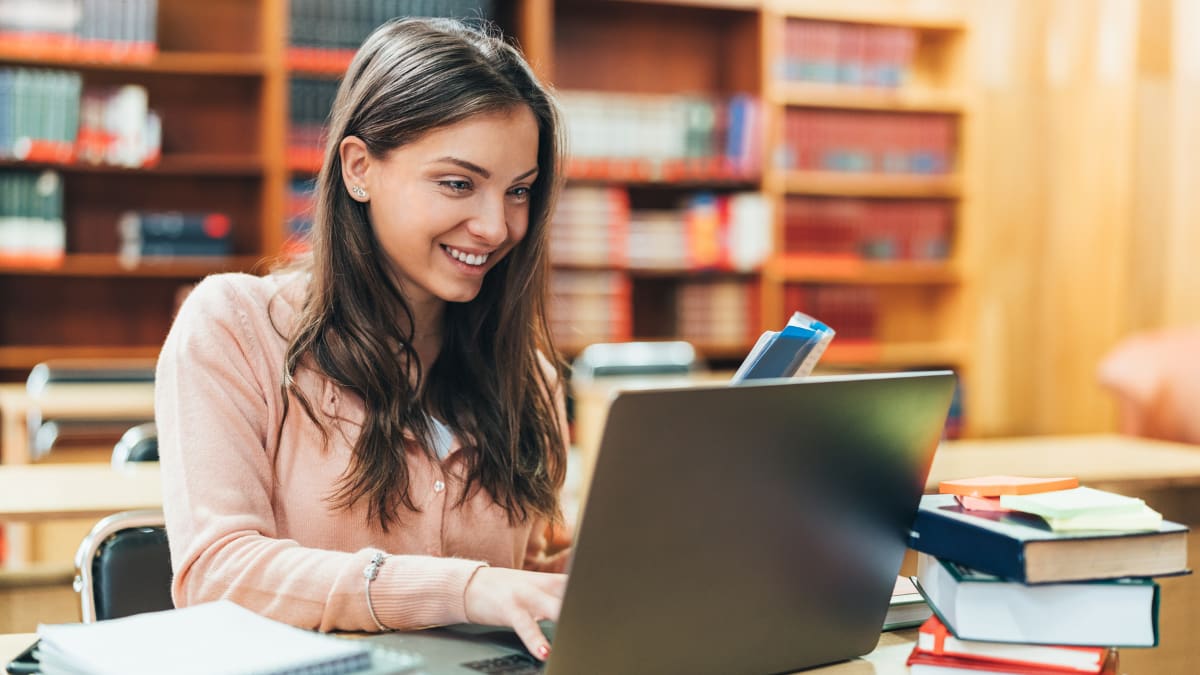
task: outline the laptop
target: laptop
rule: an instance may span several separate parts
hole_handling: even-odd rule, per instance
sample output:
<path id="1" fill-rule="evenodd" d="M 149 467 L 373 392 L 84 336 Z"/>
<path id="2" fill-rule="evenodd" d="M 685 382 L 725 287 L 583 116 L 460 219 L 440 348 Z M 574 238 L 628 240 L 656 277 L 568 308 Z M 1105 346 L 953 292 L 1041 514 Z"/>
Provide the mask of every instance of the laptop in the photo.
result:
<path id="1" fill-rule="evenodd" d="M 877 643 L 915 515 L 956 383 L 952 372 L 929 372 L 828 377 L 620 392 L 612 402 L 578 530 L 559 622 L 547 627 L 553 650 L 544 667 L 529 656 L 510 629 L 463 626 L 371 637 L 387 647 L 413 651 L 425 659 L 427 673 L 653 674 L 725 675 L 782 673 L 852 658 L 872 651 Z"/>

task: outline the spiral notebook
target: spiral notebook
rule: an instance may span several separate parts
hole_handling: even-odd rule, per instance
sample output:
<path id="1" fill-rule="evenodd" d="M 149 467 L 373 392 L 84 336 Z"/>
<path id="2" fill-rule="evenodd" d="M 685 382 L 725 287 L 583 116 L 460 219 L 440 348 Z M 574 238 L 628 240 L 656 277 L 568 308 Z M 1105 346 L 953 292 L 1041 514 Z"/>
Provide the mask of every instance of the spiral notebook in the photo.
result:
<path id="1" fill-rule="evenodd" d="M 182 675 L 259 674 L 267 675 L 369 673 L 404 673 L 421 666 L 420 658 L 407 653 L 380 649 L 364 641 L 345 639 L 301 629 L 264 617 L 228 601 L 217 601 L 180 609 L 142 614 L 88 624 L 39 625 L 38 630 L 40 641 L 37 651 L 42 673 L 84 673 L 133 675 L 171 673 Z"/>

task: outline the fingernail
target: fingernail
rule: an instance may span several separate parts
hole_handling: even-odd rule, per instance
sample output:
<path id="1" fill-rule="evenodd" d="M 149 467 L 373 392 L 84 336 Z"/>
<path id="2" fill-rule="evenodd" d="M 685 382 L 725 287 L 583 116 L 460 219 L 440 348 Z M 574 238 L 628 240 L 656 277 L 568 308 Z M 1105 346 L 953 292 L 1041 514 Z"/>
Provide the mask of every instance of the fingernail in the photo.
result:
<path id="1" fill-rule="evenodd" d="M 537 648 L 537 652 L 540 658 L 544 660 L 547 659 L 550 653 L 550 648 L 548 644 L 542 644 Z"/>

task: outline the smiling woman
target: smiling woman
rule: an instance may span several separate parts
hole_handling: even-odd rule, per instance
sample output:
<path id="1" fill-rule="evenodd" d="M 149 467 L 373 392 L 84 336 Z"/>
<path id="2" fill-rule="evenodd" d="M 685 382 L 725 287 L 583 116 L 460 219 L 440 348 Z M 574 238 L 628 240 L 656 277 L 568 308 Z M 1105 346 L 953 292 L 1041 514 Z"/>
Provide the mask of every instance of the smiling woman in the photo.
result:
<path id="1" fill-rule="evenodd" d="M 384 25 L 364 42 L 339 87 L 318 185 L 310 256 L 265 277 L 217 274 L 199 285 L 181 309 L 159 360 L 156 407 L 177 606 L 226 597 L 270 617 L 319 630 L 389 630 L 461 622 L 513 626 L 532 653 L 545 659 L 550 648 L 536 621 L 558 618 L 566 551 L 549 555 L 546 534 L 560 516 L 558 496 L 565 475 L 565 417 L 560 366 L 546 322 L 547 223 L 560 179 L 560 131 L 555 104 L 516 51 L 497 38 L 450 20 L 403 20 Z"/>

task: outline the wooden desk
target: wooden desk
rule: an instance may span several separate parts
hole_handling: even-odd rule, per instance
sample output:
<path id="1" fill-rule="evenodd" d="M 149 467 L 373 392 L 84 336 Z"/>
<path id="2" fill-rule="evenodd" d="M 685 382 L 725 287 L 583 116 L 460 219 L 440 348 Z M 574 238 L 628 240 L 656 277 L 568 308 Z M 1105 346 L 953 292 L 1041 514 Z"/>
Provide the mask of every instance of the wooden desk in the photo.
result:
<path id="1" fill-rule="evenodd" d="M 0 467 L 29 464 L 31 460 L 28 420 L 31 410 L 39 410 L 43 419 L 70 419 L 111 420 L 153 419 L 153 383 L 138 383 L 68 384 L 52 384 L 36 399 L 29 395 L 24 384 L 0 384 Z M 50 523 L 45 516 L 37 526 L 22 522 L 10 523 L 3 528 L 8 550 L 8 560 L 19 564 L 35 560 L 61 558 L 67 541 L 80 539 L 90 525 L 82 521 Z M 93 492 L 86 490 L 80 495 L 58 490 L 54 495 L 65 494 L 70 502 L 90 498 Z M 97 459 L 94 453 L 75 453 L 71 461 Z M 14 494 L 6 486 L 0 489 L 0 502 Z M 17 483 L 20 487 L 16 495 L 28 495 L 31 489 Z M 95 511 L 86 510 L 80 515 L 91 518 Z M 52 454 L 46 462 L 54 462 L 58 459 Z"/>
<path id="2" fill-rule="evenodd" d="M 56 550 L 72 550 L 96 521 L 110 514 L 131 509 L 162 508 L 162 486 L 157 464 L 151 463 L 117 469 L 108 464 L 62 464 L 0 465 L 0 521 L 6 521 L 7 556 L 4 566 L 11 567 L 49 559 L 46 553 L 35 552 L 28 524 L 74 519 L 67 522 L 55 523 L 60 529 L 72 526 L 69 542 L 66 534 L 47 543 Z M 59 561 L 56 553 L 53 561 L 68 563 L 71 555 Z"/>
<path id="3" fill-rule="evenodd" d="M 1042 476 L 1076 476 L 1085 485 L 1119 492 L 1170 489 L 1200 486 L 1200 446 L 1167 442 L 1113 434 L 948 441 L 943 443 L 936 454 L 927 484 L 927 491 L 936 492 L 939 480 L 998 474 Z"/>
<path id="4" fill-rule="evenodd" d="M 821 668 L 803 671 L 804 675 L 899 675 L 908 673 L 905 661 L 914 644 L 916 637 L 915 629 L 905 630 L 882 634 L 880 641 L 875 650 L 862 658 L 844 662 Z M 0 663 L 6 664 L 36 639 L 36 634 L 0 634 Z"/>
<path id="5" fill-rule="evenodd" d="M 157 508 L 162 507 L 162 489 L 158 466 L 152 462 L 118 469 L 106 464 L 47 464 L 16 466 L 0 466 L 0 520 L 30 522 L 68 518 L 100 518 L 123 510 Z"/>
<path id="6" fill-rule="evenodd" d="M 154 383 L 104 383 L 100 384 L 57 384 L 49 386 L 45 393 L 35 399 L 29 396 L 24 384 L 0 384 L 0 464 L 25 464 L 30 462 L 30 446 L 27 420 L 29 411 L 36 408 L 40 410 L 43 419 L 97 419 L 153 419 Z"/>

